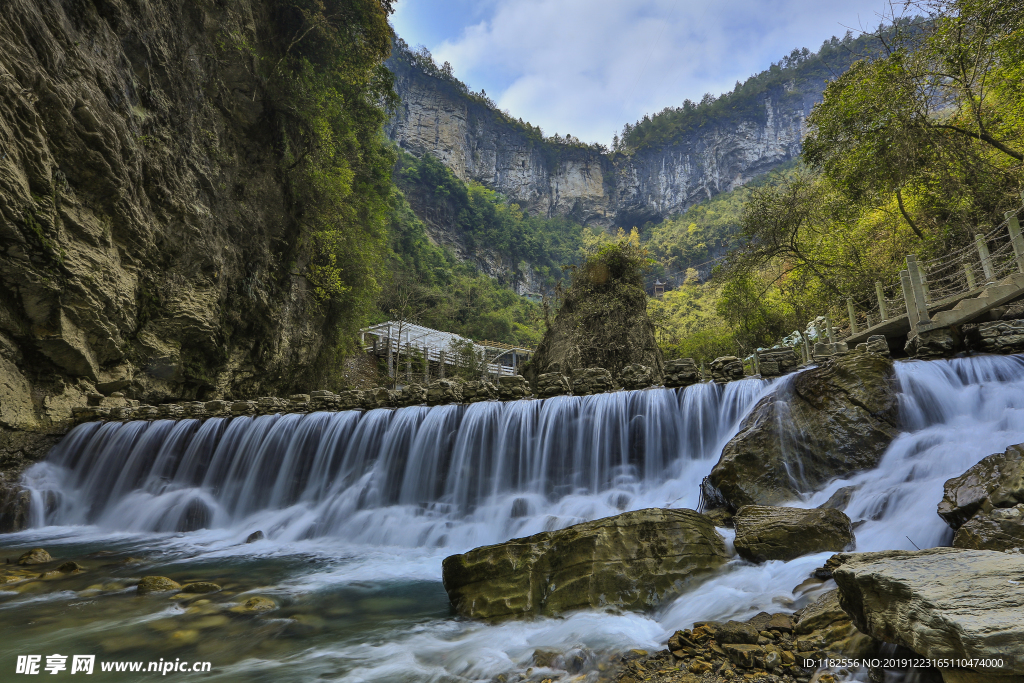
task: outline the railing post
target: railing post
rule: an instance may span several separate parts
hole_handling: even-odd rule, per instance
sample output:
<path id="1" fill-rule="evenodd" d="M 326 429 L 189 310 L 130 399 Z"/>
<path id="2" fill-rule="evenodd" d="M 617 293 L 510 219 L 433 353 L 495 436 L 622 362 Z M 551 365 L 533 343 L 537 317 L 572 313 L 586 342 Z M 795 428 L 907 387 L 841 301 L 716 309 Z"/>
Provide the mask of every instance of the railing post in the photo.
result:
<path id="1" fill-rule="evenodd" d="M 875 291 L 878 302 L 881 322 L 885 322 L 888 318 L 884 293 L 882 285 L 880 281 L 875 281 Z"/>
<path id="2" fill-rule="evenodd" d="M 439 351 L 439 378 L 444 380 L 445 376 L 446 353 L 443 349 Z"/>
<path id="3" fill-rule="evenodd" d="M 833 330 L 830 314 L 826 312 L 825 316 L 827 333 L 829 339 L 829 343 L 834 345 L 836 343 Z"/>
<path id="4" fill-rule="evenodd" d="M 927 300 L 925 295 L 921 272 L 916 259 L 916 255 L 911 254 L 906 256 L 907 269 L 909 273 L 914 301 L 918 315 L 918 322 L 923 323 L 929 323 L 930 319 L 927 309 Z"/>
<path id="5" fill-rule="evenodd" d="M 753 364 L 754 374 L 760 374 L 759 361 L 759 354 L 756 348 L 753 355 Z"/>
<path id="6" fill-rule="evenodd" d="M 913 290 L 908 269 L 901 271 L 901 281 L 902 289 L 907 310 L 908 321 L 910 322 L 911 330 L 916 331 L 918 324 L 918 315 L 913 293 Z"/>
<path id="7" fill-rule="evenodd" d="M 850 322 L 851 336 L 858 334 L 858 331 L 856 317 L 856 312 L 852 297 L 848 297 L 847 302 L 848 313 Z"/>
<path id="8" fill-rule="evenodd" d="M 805 331 L 805 332 L 801 334 L 803 341 L 804 354 L 805 360 L 805 364 L 809 364 L 812 359 L 811 351 L 809 341 Z"/>
<path id="9" fill-rule="evenodd" d="M 968 290 L 972 290 L 976 288 L 976 282 L 974 272 L 972 266 L 968 263 L 963 263 L 963 266 L 968 286 Z"/>
<path id="10" fill-rule="evenodd" d="M 987 244 L 983 236 L 979 234 L 975 238 L 976 245 L 980 258 L 986 283 L 990 283 L 994 281 L 995 277 Z"/>
<path id="11" fill-rule="evenodd" d="M 1019 272 L 1024 273 L 1024 238 L 1022 238 L 1020 224 L 1018 220 L 1016 211 L 1009 211 L 1004 214 L 1008 224 L 1008 228 L 1011 239 L 1012 246 L 1014 251 Z"/>

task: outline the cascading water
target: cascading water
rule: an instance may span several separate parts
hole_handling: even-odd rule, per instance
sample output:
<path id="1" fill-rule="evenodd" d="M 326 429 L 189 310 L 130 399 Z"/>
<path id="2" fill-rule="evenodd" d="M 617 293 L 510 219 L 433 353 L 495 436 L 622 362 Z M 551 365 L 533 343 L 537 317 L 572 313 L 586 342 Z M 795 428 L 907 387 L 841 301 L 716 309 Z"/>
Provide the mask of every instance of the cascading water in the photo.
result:
<path id="1" fill-rule="evenodd" d="M 772 386 L 748 379 L 723 386 L 697 385 L 680 392 L 660 390 L 497 404 L 217 420 L 89 425 L 80 426 L 24 478 L 33 495 L 34 529 L 6 537 L 7 543 L 84 553 L 97 549 L 131 552 L 154 563 L 141 572 L 214 579 L 255 574 L 281 607 L 261 628 L 280 631 L 238 631 L 236 650 L 212 649 L 215 677 L 221 680 L 490 681 L 498 674 L 527 667 L 537 647 L 577 652 L 661 647 L 670 633 L 699 619 L 744 618 L 759 611 L 795 608 L 812 596 L 794 590 L 829 554 L 755 566 L 734 558 L 719 575 L 652 615 L 582 612 L 562 618 L 488 625 L 451 619 L 439 578 L 442 557 L 479 545 L 647 506 L 696 507 L 699 486 L 747 411 Z M 903 433 L 892 443 L 877 469 L 848 477 L 791 504 L 815 507 L 842 486 L 855 487 L 846 512 L 857 522 L 858 551 L 946 544 L 951 534 L 935 512 L 944 482 L 993 452 L 1024 441 L 1024 358 L 979 357 L 947 361 L 897 363 Z M 4 655 L 53 648 L 116 651 L 128 642 L 163 656 L 172 651 L 134 641 L 172 618 L 109 596 L 94 601 L 82 631 L 1 628 Z M 88 590 L 41 597 L 0 593 L 7 623 L 37 622 L 46 604 L 67 620 Z M 240 543 L 255 528 L 269 538 L 250 545 Z"/>
<path id="2" fill-rule="evenodd" d="M 88 524 L 124 531 L 190 531 L 200 528 L 261 529 L 272 539 L 283 542 L 326 536 L 375 545 L 425 546 L 460 549 L 561 527 L 625 510 L 657 505 L 696 506 L 697 484 L 740 419 L 768 383 L 749 380 L 725 385 L 701 384 L 684 391 L 659 389 L 532 401 L 353 412 L 276 415 L 248 418 L 91 424 L 79 425 L 54 450 L 46 462 L 29 470 L 24 481 L 33 494 L 34 525 Z"/>

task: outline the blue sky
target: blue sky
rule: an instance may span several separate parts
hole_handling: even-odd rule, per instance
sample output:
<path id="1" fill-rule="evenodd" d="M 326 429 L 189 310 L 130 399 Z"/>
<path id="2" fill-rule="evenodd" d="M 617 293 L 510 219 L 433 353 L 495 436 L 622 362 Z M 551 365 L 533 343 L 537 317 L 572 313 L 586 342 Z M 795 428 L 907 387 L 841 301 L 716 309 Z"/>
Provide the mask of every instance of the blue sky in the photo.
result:
<path id="1" fill-rule="evenodd" d="M 412 47 L 425 44 L 439 64 L 449 60 L 456 75 L 474 90 L 484 89 L 499 107 L 542 128 L 546 135 L 569 133 L 585 141 L 608 143 L 621 126 L 689 98 L 698 102 L 706 91 L 719 95 L 799 46 L 815 50 L 829 37 L 878 26 L 883 14 L 890 15 L 889 3 L 878 0 L 470 0 L 396 0 L 392 23 L 397 33 Z"/>

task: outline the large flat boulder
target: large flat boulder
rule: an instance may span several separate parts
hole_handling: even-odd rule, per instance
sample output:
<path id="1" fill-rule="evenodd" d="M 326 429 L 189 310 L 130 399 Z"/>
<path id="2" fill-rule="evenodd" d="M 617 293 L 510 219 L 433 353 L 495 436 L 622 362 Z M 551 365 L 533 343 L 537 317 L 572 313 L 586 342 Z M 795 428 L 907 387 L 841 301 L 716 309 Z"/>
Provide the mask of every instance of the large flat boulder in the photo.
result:
<path id="1" fill-rule="evenodd" d="M 740 508 L 733 519 L 736 532 L 735 547 L 738 554 L 745 559 L 755 562 L 763 562 L 769 560 L 790 560 L 806 554 L 829 551 L 836 552 L 853 549 L 854 537 L 850 518 L 839 510 L 830 508 L 808 509 L 751 505 Z"/>
<path id="2" fill-rule="evenodd" d="M 796 375 L 777 391 L 762 399 L 743 422 L 737 435 L 726 446 L 709 479 L 733 510 L 747 504 L 774 505 L 795 499 L 802 493 L 817 490 L 833 479 L 876 467 L 889 444 L 898 433 L 896 383 L 892 361 L 878 354 L 846 353 L 826 359 L 820 366 Z"/>
<path id="3" fill-rule="evenodd" d="M 935 548 L 921 551 L 894 551 L 840 555 L 832 576 L 838 585 L 840 603 L 859 630 L 880 640 L 905 646 L 921 656 L 932 659 L 970 659 L 1001 660 L 1001 665 L 985 667 L 950 667 L 942 672 L 945 680 L 969 683 L 1020 683 L 1024 678 L 1024 554 L 949 548 Z"/>
<path id="4" fill-rule="evenodd" d="M 446 558 L 443 563 L 443 582 L 455 611 L 462 616 L 495 621 L 537 615 L 555 615 L 576 609 L 599 608 L 643 610 L 655 607 L 664 600 L 702 582 L 727 560 L 725 545 L 710 519 L 690 509 L 646 509 L 622 514 L 469 551 Z"/>

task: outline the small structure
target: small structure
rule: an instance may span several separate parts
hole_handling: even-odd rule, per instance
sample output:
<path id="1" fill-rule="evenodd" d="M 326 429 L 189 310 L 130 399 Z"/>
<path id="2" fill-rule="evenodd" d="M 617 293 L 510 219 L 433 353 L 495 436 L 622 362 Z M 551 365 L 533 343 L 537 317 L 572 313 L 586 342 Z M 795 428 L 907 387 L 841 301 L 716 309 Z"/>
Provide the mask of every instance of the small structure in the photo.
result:
<path id="1" fill-rule="evenodd" d="M 654 294 L 655 298 L 660 299 L 662 298 L 665 291 L 665 283 L 661 282 L 660 279 L 657 279 L 654 284 Z"/>
<path id="2" fill-rule="evenodd" d="M 362 329 L 360 334 L 364 351 L 379 357 L 386 357 L 390 376 L 394 377 L 397 370 L 396 363 L 404 360 L 406 364 L 405 372 L 411 380 L 413 358 L 417 364 L 417 374 L 423 374 L 426 382 L 431 376 L 445 378 L 445 370 L 456 368 L 464 359 L 467 351 L 471 351 L 474 362 L 480 365 L 482 375 L 498 376 L 518 374 L 518 367 L 532 356 L 533 349 L 489 341 L 476 342 L 456 334 L 433 329 L 405 321 L 389 321 Z"/>

